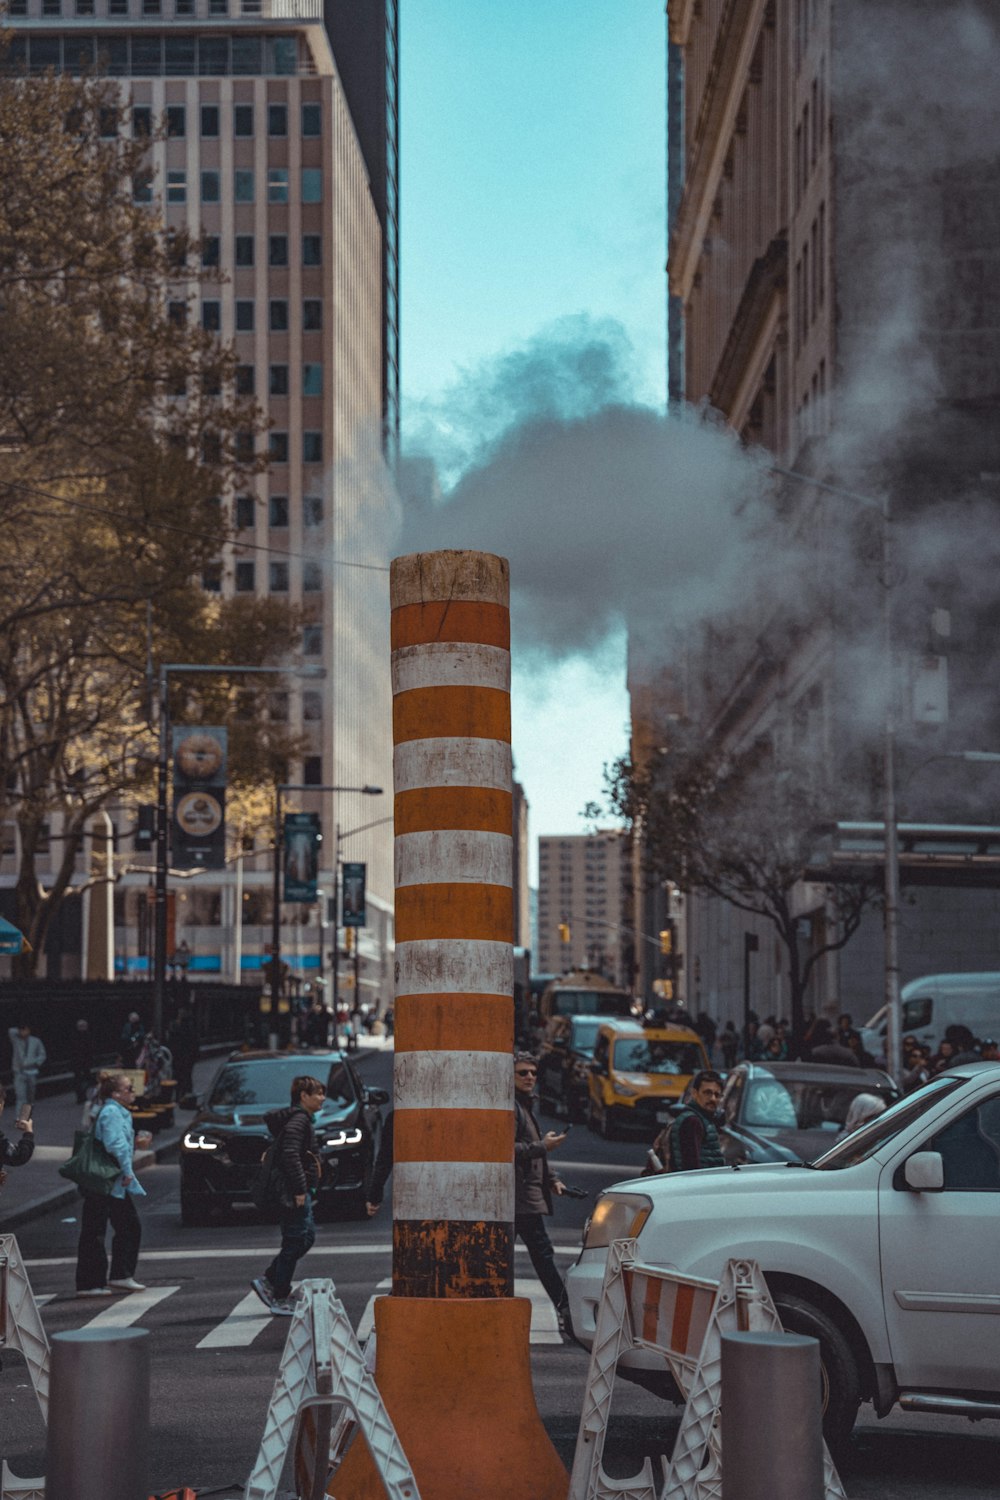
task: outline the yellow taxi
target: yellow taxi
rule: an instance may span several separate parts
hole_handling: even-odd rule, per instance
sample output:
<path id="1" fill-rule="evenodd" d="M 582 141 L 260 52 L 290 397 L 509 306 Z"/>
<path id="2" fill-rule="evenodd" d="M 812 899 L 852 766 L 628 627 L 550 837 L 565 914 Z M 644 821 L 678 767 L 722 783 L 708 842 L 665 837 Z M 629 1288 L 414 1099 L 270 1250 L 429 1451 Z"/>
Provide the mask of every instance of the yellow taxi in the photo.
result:
<path id="1" fill-rule="evenodd" d="M 691 1028 L 673 1025 L 649 1027 L 637 1021 L 623 1019 L 607 1022 L 599 1027 L 589 1075 L 587 1121 L 589 1127 L 608 1140 L 620 1132 L 641 1133 L 651 1141 L 668 1117 L 669 1103 L 681 1098 L 694 1073 L 711 1065 L 702 1041 Z"/>

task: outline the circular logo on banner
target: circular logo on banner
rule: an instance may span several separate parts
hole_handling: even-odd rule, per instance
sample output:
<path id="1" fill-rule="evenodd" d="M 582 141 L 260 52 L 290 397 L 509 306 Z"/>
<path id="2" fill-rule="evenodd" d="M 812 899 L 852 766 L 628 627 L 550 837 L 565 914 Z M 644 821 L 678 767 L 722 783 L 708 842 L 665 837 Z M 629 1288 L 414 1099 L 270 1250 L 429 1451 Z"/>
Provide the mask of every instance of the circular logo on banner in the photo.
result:
<path id="1" fill-rule="evenodd" d="M 221 824 L 223 817 L 222 805 L 211 793 L 199 791 L 187 794 L 176 802 L 175 812 L 176 822 L 189 837 L 206 837 L 214 832 Z"/>
<path id="2" fill-rule="evenodd" d="M 175 754 L 177 764 L 183 775 L 190 780 L 209 781 L 219 770 L 223 762 L 223 748 L 218 739 L 209 734 L 199 731 L 188 735 L 178 743 Z"/>

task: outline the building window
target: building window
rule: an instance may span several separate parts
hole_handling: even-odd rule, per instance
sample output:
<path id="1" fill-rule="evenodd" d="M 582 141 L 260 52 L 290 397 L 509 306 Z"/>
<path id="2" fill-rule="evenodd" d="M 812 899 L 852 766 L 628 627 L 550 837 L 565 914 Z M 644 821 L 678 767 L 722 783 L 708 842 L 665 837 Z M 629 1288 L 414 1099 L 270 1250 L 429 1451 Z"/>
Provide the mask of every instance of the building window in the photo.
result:
<path id="1" fill-rule="evenodd" d="M 314 560 L 306 559 L 303 564 L 302 586 L 304 593 L 320 592 L 322 588 L 322 568 L 320 563 Z"/>
<path id="2" fill-rule="evenodd" d="M 186 134 L 186 112 L 184 106 L 168 106 L 166 110 L 167 132 L 168 137 L 184 138 Z"/>
<path id="3" fill-rule="evenodd" d="M 235 564 L 234 581 L 236 592 L 253 592 L 255 588 L 255 565 L 253 561 L 242 561 Z"/>
<path id="4" fill-rule="evenodd" d="M 318 299 L 304 299 L 303 304 L 303 330 L 308 331 L 317 331 L 322 329 L 322 301 Z"/>
<path id="5" fill-rule="evenodd" d="M 211 235 L 202 237 L 201 250 L 201 263 L 204 268 L 217 268 L 220 263 L 220 237 Z"/>
<path id="6" fill-rule="evenodd" d="M 303 367 L 303 385 L 302 392 L 303 396 L 321 396 L 323 392 L 323 367 L 321 363 L 306 363 Z"/>
<path id="7" fill-rule="evenodd" d="M 322 652 L 322 627 L 316 624 L 308 624 L 303 627 L 302 638 L 302 653 L 306 656 L 320 656 Z"/>
<path id="8" fill-rule="evenodd" d="M 301 118 L 302 122 L 302 136 L 307 137 L 319 137 L 322 132 L 322 119 L 321 104 L 317 102 L 308 102 L 302 104 Z"/>
<path id="9" fill-rule="evenodd" d="M 269 313 L 269 324 L 271 332 L 287 332 L 289 327 L 288 318 L 288 302 L 284 299 L 271 299 Z"/>
<path id="10" fill-rule="evenodd" d="M 274 267 L 288 267 L 288 235 L 280 234 L 269 236 L 269 266 Z"/>
<path id="11" fill-rule="evenodd" d="M 253 496 L 244 494 L 235 496 L 235 527 L 240 530 L 253 529 L 255 522 L 255 501 Z"/>
<path id="12" fill-rule="evenodd" d="M 135 138 L 148 138 L 152 132 L 152 109 L 147 106 L 135 106 L 132 111 L 132 133 Z"/>
<path id="13" fill-rule="evenodd" d="M 202 302 L 202 326 L 204 330 L 211 332 L 218 332 L 221 328 L 221 303 L 217 300 L 211 300 Z"/>
<path id="14" fill-rule="evenodd" d="M 268 203 L 287 203 L 289 198 L 289 191 L 288 187 L 289 177 L 287 168 L 279 167 L 270 167 L 268 171 Z"/>
<path id="15" fill-rule="evenodd" d="M 140 204 L 151 203 L 153 198 L 152 185 L 152 172 L 146 171 L 137 174 L 133 179 L 133 201 Z"/>
<path id="16" fill-rule="evenodd" d="M 302 452 L 304 464 L 319 464 L 323 462 L 323 436 L 321 431 L 310 431 L 303 432 L 303 445 Z"/>
<path id="17" fill-rule="evenodd" d="M 305 234 L 302 239 L 302 263 L 304 267 L 322 265 L 322 236 L 317 234 Z"/>
<path id="18" fill-rule="evenodd" d="M 94 0 L 76 0 L 75 11 L 76 15 L 81 16 L 91 16 L 95 14 L 95 7 Z"/>
<path id="19" fill-rule="evenodd" d="M 316 722 L 322 720 L 322 699 L 320 694 L 314 691 L 305 691 L 302 696 L 302 716 L 304 722 Z"/>
<path id="20" fill-rule="evenodd" d="M 105 106 L 99 110 L 99 134 L 101 138 L 113 138 L 117 136 L 119 131 L 119 113 L 117 109 Z M 15 13 L 12 9 L 11 14 Z"/>
<path id="21" fill-rule="evenodd" d="M 228 0 L 209 0 L 209 14 L 215 16 L 225 16 L 229 14 Z"/>
<path id="22" fill-rule="evenodd" d="M 219 107 L 214 105 L 202 105 L 201 110 L 201 137 L 206 138 L 217 138 L 219 134 Z"/>
<path id="23" fill-rule="evenodd" d="M 236 235 L 235 240 L 235 263 L 237 267 L 254 267 L 254 237 L 250 235 Z"/>
<path id="24" fill-rule="evenodd" d="M 186 173 L 182 170 L 168 170 L 167 175 L 167 203 L 186 203 Z"/>
<path id="25" fill-rule="evenodd" d="M 289 441 L 287 432 L 272 430 L 269 434 L 269 453 L 272 463 L 279 464 L 287 464 L 289 455 Z"/>
<path id="26" fill-rule="evenodd" d="M 287 562 L 279 562 L 271 561 L 269 565 L 269 592 L 274 593 L 287 593 L 289 589 L 289 570 Z"/>
<path id="27" fill-rule="evenodd" d="M 289 524 L 289 512 L 288 497 L 283 495 L 272 495 L 269 499 L 269 528 L 274 529 L 287 529 Z"/>
<path id="28" fill-rule="evenodd" d="M 269 396 L 285 396 L 289 395 L 288 368 L 287 364 L 272 364 L 269 368 Z"/>
<path id="29" fill-rule="evenodd" d="M 175 0 L 175 14 L 181 16 L 194 15 L 194 0 Z"/>
<path id="30" fill-rule="evenodd" d="M 321 527 L 323 518 L 323 501 L 321 495 L 305 495 L 303 499 L 303 524 L 305 528 L 312 529 Z"/>
<path id="31" fill-rule="evenodd" d="M 234 109 L 234 136 L 239 137 L 252 137 L 254 132 L 253 106 L 246 104 L 235 104 Z"/>
<path id="32" fill-rule="evenodd" d="M 216 170 L 203 170 L 201 174 L 201 202 L 206 203 L 218 203 L 220 199 L 220 173 Z"/>
<path id="33" fill-rule="evenodd" d="M 222 573 L 221 566 L 217 564 L 212 564 L 203 571 L 202 578 L 202 587 L 207 592 L 217 593 L 221 591 L 221 581 Z"/>
<path id="34" fill-rule="evenodd" d="M 252 300 L 237 300 L 235 304 L 235 328 L 237 332 L 252 332 L 254 328 L 254 317 L 255 305 Z"/>
<path id="35" fill-rule="evenodd" d="M 321 168 L 306 167 L 301 169 L 301 202 L 306 203 L 320 203 L 322 199 L 322 172 Z"/>
<path id="36" fill-rule="evenodd" d="M 285 137 L 287 133 L 287 107 L 283 104 L 268 104 L 268 134 L 272 137 Z"/>
<path id="37" fill-rule="evenodd" d="M 170 300 L 167 305 L 168 320 L 173 326 L 182 327 L 187 323 L 187 302 L 180 300 Z"/>
<path id="38" fill-rule="evenodd" d="M 303 784 L 311 786 L 321 786 L 323 782 L 322 758 L 318 756 L 304 757 L 303 766 Z"/>
<path id="39" fill-rule="evenodd" d="M 252 396 L 255 391 L 255 373 L 253 364 L 237 364 L 235 372 L 235 388 L 237 396 Z"/>
<path id="40" fill-rule="evenodd" d="M 246 169 L 236 169 L 234 175 L 234 195 L 236 203 L 254 203 L 254 174 L 252 170 Z"/>

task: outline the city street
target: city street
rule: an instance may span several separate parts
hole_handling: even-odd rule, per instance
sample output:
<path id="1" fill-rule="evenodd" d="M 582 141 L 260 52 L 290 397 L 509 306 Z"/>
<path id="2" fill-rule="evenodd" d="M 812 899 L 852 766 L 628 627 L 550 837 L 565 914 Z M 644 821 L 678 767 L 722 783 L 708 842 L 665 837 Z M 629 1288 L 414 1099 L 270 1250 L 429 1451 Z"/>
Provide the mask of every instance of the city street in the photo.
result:
<path id="1" fill-rule="evenodd" d="M 22 1226 L 16 1233 L 50 1333 L 85 1326 L 134 1324 L 150 1329 L 153 1341 L 151 1481 L 156 1492 L 182 1483 L 227 1500 L 240 1494 L 260 1439 L 264 1416 L 288 1323 L 267 1316 L 248 1285 L 275 1253 L 277 1230 L 256 1220 L 185 1231 L 178 1221 L 178 1166 L 169 1162 L 148 1169 L 141 1178 L 149 1196 L 141 1205 L 145 1238 L 138 1272 L 148 1291 L 95 1306 L 72 1296 L 77 1224 L 72 1206 Z M 850 1454 L 841 1471 L 851 1498 L 963 1500 L 996 1492 L 996 1427 L 896 1414 L 879 1424 L 865 1407 Z M 520 1247 L 516 1267 L 519 1293 L 533 1298 L 532 1359 L 538 1403 L 548 1431 L 567 1464 L 572 1460 L 587 1364 L 583 1351 L 563 1342 L 547 1302 Z M 372 1223 L 325 1223 L 302 1270 L 313 1276 L 331 1276 L 356 1326 L 370 1327 L 372 1296 L 389 1287 L 391 1227 L 387 1205 Z M 606 1453 L 607 1470 L 623 1477 L 639 1470 L 643 1456 L 669 1450 L 679 1413 L 629 1384 L 620 1383 Z M 18 1476 L 34 1476 L 44 1468 L 44 1432 L 19 1355 L 4 1360 L 0 1414 L 0 1451 Z M 644 1152 L 639 1141 L 606 1143 L 578 1125 L 558 1155 L 566 1179 L 593 1193 L 637 1167 Z M 589 1202 L 561 1200 L 551 1231 L 563 1262 L 568 1264 L 577 1246 Z M 373 1085 L 391 1087 L 392 1054 L 378 1053 L 361 1058 L 362 1075 Z M 780 1416 L 775 1422 L 775 1441 L 780 1441 Z"/>

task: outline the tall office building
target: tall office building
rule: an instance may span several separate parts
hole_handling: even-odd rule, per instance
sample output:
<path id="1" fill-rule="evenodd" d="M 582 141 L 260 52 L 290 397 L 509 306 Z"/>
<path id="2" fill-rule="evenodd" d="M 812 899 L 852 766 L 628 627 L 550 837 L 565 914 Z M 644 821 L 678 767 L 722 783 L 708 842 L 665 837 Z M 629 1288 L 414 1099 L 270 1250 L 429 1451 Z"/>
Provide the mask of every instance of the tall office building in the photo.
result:
<path id="1" fill-rule="evenodd" d="M 330 897 L 338 858 L 367 864 L 369 925 L 360 936 L 362 998 L 388 1000 L 392 991 L 391 729 L 387 573 L 370 566 L 387 564 L 389 484 L 384 455 L 384 257 L 380 214 L 395 216 L 395 166 L 380 203 L 365 149 L 324 20 L 323 0 L 15 0 L 10 9 L 15 38 L 13 64 L 28 71 L 96 69 L 120 82 L 136 134 L 163 120 L 166 132 L 150 137 L 150 179 L 137 190 L 162 206 L 165 222 L 203 237 L 203 261 L 225 273 L 222 283 L 177 288 L 175 295 L 195 294 L 188 314 L 236 346 L 238 389 L 255 395 L 270 417 L 270 468 L 244 494 L 226 497 L 233 507 L 235 539 L 203 581 L 208 590 L 280 597 L 302 607 L 306 620 L 298 665 L 321 670 L 315 681 L 289 676 L 287 692 L 272 694 L 269 712 L 307 742 L 302 760 L 289 766 L 289 782 L 341 787 L 382 786 L 383 799 L 308 790 L 288 797 L 288 805 L 321 814 L 324 834 L 320 892 Z M 250 829 L 236 872 L 175 882 L 176 914 L 171 941 L 190 954 L 190 970 L 232 978 L 260 966 L 270 937 L 271 831 Z M 309 979 L 329 968 L 331 936 L 325 898 L 311 907 L 285 907 L 282 949 L 294 977 Z M 116 933 L 117 968 L 129 974 L 147 969 L 136 938 L 148 877 L 134 872 L 125 878 Z"/>
<path id="2" fill-rule="evenodd" d="M 671 325 L 671 397 L 714 408 L 747 444 L 768 449 L 780 466 L 891 505 L 896 546 L 905 546 L 908 522 L 954 500 L 928 553 L 884 578 L 859 548 L 850 587 L 843 538 L 857 526 L 857 504 L 791 479 L 779 500 L 784 525 L 808 543 L 811 609 L 781 616 L 774 598 L 746 598 L 743 620 L 726 617 L 726 643 L 698 673 L 685 669 L 701 643 L 690 637 L 664 669 L 699 693 L 682 704 L 728 753 L 770 756 L 778 769 L 802 756 L 830 779 L 829 819 L 850 817 L 861 799 L 859 761 L 868 755 L 871 802 L 865 816 L 880 818 L 879 707 L 867 705 L 875 736 L 863 744 L 865 692 L 878 670 L 880 589 L 890 588 L 897 690 L 898 771 L 910 818 L 953 823 L 979 817 L 996 785 L 921 776 L 928 756 L 992 743 L 997 727 L 978 690 L 990 657 L 985 632 L 996 601 L 992 580 L 945 562 L 949 537 L 968 523 L 961 503 L 992 507 L 1000 497 L 997 393 L 1000 388 L 1000 306 L 995 219 L 998 134 L 987 81 L 1000 60 L 1000 29 L 995 6 L 972 0 L 668 0 L 671 167 L 669 286 Z M 769 924 L 708 897 L 688 902 L 688 1006 L 722 1016 L 742 1013 L 745 938 L 758 937 L 751 979 L 757 1009 L 788 1014 L 787 959 Z M 999 910 L 992 891 L 937 886 L 908 897 L 902 940 L 903 979 L 935 967 L 989 967 Z M 829 954 L 815 972 L 809 1004 L 872 1011 L 881 997 L 880 917 L 873 913 L 843 952 Z M 822 881 L 802 882 L 794 895 L 803 956 L 838 935 Z M 657 743 L 653 722 L 660 685 L 646 671 L 633 684 L 634 748 Z M 937 695 L 937 722 L 921 716 L 917 698 L 928 675 L 950 681 L 950 712 Z M 859 634 L 870 613 L 875 650 L 859 650 Z"/>
<path id="3" fill-rule="evenodd" d="M 627 890 L 630 874 L 630 839 L 619 830 L 604 830 L 588 835 L 539 837 L 539 875 L 537 933 L 538 953 L 532 957 L 535 973 L 561 973 L 573 968 L 589 968 L 628 988 L 632 982 L 631 944 Z"/>

